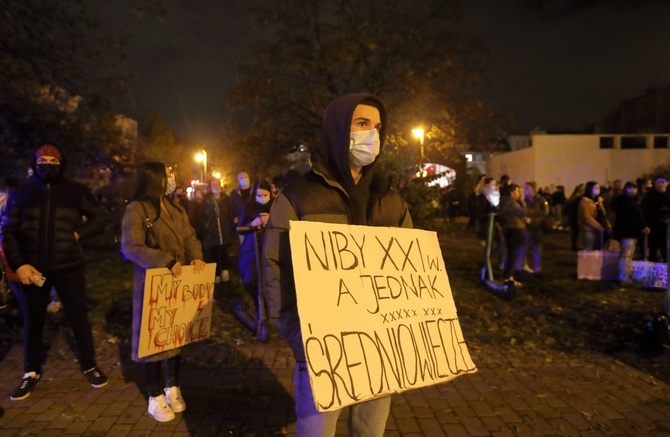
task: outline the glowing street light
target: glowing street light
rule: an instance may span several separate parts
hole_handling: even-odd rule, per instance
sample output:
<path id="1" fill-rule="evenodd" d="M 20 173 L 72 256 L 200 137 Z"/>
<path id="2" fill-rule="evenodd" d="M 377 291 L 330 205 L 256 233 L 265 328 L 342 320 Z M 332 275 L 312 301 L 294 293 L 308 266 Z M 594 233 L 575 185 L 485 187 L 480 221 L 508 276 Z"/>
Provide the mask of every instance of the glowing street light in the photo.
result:
<path id="1" fill-rule="evenodd" d="M 416 129 L 412 129 L 412 132 L 415 137 L 419 139 L 420 146 L 420 150 L 422 162 L 423 162 L 424 158 L 424 140 L 425 130 L 422 128 L 414 128 Z"/>
<path id="2" fill-rule="evenodd" d="M 207 152 L 203 149 L 195 155 L 195 161 L 203 164 L 202 175 L 203 182 L 206 178 L 207 172 Z"/>

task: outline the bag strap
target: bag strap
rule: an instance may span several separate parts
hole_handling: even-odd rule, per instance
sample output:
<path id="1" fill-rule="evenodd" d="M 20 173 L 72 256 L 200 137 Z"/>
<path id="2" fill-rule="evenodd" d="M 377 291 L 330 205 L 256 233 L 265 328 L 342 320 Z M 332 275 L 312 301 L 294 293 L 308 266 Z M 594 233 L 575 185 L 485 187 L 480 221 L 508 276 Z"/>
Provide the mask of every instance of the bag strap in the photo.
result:
<path id="1" fill-rule="evenodd" d="M 151 227 L 153 224 L 153 223 L 157 221 L 159 217 L 157 215 L 156 219 L 151 220 L 148 215 L 148 214 L 147 210 L 143 201 L 139 202 L 142 206 L 144 212 L 145 218 L 146 223 L 147 227 Z"/>

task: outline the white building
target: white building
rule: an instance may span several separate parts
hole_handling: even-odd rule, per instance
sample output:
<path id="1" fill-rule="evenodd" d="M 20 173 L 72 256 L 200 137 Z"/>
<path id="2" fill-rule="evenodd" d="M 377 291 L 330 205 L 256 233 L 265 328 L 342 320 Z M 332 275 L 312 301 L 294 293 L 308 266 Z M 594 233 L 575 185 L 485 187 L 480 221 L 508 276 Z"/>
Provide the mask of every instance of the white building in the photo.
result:
<path id="1" fill-rule="evenodd" d="M 531 134 L 530 146 L 525 148 L 495 155 L 486 159 L 486 174 L 499 179 L 503 174 L 509 175 L 514 183 L 522 184 L 528 181 L 536 181 L 540 187 L 555 185 L 564 185 L 568 194 L 576 185 L 592 180 L 602 183 L 616 179 L 632 181 L 660 165 L 670 161 L 669 134 L 629 135 L 595 134 L 559 134 Z"/>

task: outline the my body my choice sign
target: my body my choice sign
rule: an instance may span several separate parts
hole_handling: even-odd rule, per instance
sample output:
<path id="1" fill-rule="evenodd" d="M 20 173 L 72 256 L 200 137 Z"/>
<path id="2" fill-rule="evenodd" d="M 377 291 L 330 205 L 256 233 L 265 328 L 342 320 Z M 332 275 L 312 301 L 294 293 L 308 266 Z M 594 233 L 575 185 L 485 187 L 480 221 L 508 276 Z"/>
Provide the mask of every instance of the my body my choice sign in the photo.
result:
<path id="1" fill-rule="evenodd" d="M 183 346 L 187 344 L 208 338 L 210 334 L 211 319 L 216 263 L 209 263 L 200 273 L 195 273 L 193 265 L 182 266 L 182 274 L 176 279 L 168 268 L 146 269 L 143 306 L 138 353 L 139 358 Z"/>
<path id="2" fill-rule="evenodd" d="M 413 229 L 341 225 L 291 220 L 290 243 L 303 341 L 316 407 L 321 411 L 337 409 L 382 395 L 440 383 L 477 370 L 464 341 L 436 233 Z"/>

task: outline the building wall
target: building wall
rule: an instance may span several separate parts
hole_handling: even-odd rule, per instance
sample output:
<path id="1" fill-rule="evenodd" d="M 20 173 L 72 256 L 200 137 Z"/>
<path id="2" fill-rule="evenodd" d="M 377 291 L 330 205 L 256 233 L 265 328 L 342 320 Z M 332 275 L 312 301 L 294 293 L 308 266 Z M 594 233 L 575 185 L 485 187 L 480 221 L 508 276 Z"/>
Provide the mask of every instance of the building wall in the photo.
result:
<path id="1" fill-rule="evenodd" d="M 539 186 L 564 185 L 569 193 L 578 184 L 593 180 L 601 183 L 617 179 L 632 181 L 658 166 L 670 160 L 670 149 L 653 149 L 653 136 L 647 136 L 647 149 L 621 149 L 621 136 L 603 135 L 533 135 L 531 148 L 499 154 L 486 159 L 486 174 L 497 178 L 507 173 L 516 184 L 532 180 L 536 181 Z M 601 148 L 601 137 L 614 137 L 614 148 Z"/>

